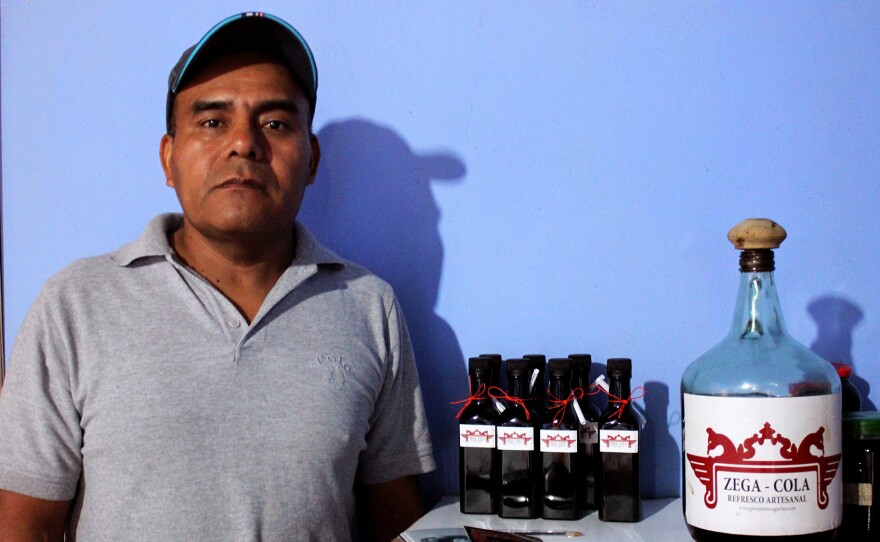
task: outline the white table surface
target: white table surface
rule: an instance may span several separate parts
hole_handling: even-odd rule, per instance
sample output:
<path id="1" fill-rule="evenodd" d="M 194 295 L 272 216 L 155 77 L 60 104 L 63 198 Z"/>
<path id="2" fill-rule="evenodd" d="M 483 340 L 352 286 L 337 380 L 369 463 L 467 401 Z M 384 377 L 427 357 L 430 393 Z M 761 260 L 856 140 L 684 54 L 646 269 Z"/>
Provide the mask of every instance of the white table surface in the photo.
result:
<path id="1" fill-rule="evenodd" d="M 506 519 L 491 515 L 461 514 L 457 497 L 445 497 L 433 509 L 402 534 L 402 540 L 420 542 L 424 539 L 441 534 L 447 535 L 457 533 L 464 534 L 464 525 L 482 528 L 500 530 L 548 530 L 581 531 L 584 536 L 575 538 L 541 535 L 541 539 L 549 542 L 567 540 L 573 542 L 603 541 L 612 542 L 686 542 L 692 540 L 683 519 L 681 499 L 643 500 L 643 519 L 637 523 L 601 522 L 595 509 L 586 516 L 576 521 L 545 520 L 539 519 L 528 520 Z"/>

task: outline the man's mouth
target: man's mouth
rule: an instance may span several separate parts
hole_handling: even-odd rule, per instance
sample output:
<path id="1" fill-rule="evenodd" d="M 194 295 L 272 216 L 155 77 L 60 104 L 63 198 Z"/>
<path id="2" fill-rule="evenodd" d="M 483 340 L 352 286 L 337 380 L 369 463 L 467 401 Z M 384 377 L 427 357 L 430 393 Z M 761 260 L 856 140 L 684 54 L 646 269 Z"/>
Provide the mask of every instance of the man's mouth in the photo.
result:
<path id="1" fill-rule="evenodd" d="M 227 189 L 232 189 L 241 188 L 250 189 L 265 190 L 265 184 L 252 178 L 235 177 L 226 180 L 219 184 L 216 188 Z"/>

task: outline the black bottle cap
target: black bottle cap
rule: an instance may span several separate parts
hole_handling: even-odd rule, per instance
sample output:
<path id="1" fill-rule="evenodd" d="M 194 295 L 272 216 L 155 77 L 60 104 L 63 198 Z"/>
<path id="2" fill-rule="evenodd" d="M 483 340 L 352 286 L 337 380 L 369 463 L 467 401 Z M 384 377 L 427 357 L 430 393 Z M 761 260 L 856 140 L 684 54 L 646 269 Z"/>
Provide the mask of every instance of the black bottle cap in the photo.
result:
<path id="1" fill-rule="evenodd" d="M 503 359 L 500 354 L 482 354 L 477 357 L 488 359 L 492 362 L 492 371 L 491 380 L 494 385 L 497 385 L 501 374 L 502 368 L 502 363 Z"/>
<path id="2" fill-rule="evenodd" d="M 591 368 L 592 363 L 592 359 L 590 354 L 571 354 L 567 357 L 573 361 L 574 371 L 587 372 L 586 376 L 589 377 L 589 372 Z"/>
<path id="3" fill-rule="evenodd" d="M 522 358 L 528 360 L 532 363 L 532 367 L 538 369 L 543 373 L 546 365 L 546 357 L 541 354 L 530 354 L 522 356 Z"/>
<path id="4" fill-rule="evenodd" d="M 553 358 L 548 361 L 547 368 L 548 371 L 551 376 L 563 376 L 570 375 L 572 368 L 572 360 L 568 358 Z"/>
<path id="5" fill-rule="evenodd" d="M 530 360 L 521 358 L 516 358 L 514 359 L 509 359 L 506 364 L 508 379 L 512 376 L 521 376 L 529 374 L 532 368 L 532 363 Z"/>
<path id="6" fill-rule="evenodd" d="M 632 362 L 630 358 L 611 358 L 607 360 L 607 372 L 610 377 L 619 377 L 630 378 L 632 374 Z"/>
<path id="7" fill-rule="evenodd" d="M 493 361 L 489 358 L 481 357 L 469 357 L 468 368 L 469 372 L 477 374 L 487 374 L 491 373 Z"/>

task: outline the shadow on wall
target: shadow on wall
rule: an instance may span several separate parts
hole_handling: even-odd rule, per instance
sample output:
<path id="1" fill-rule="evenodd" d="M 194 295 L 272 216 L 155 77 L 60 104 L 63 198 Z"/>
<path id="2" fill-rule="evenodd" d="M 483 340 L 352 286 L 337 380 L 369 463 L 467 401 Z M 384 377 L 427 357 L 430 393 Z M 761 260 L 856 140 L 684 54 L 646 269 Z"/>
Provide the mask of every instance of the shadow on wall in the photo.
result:
<path id="1" fill-rule="evenodd" d="M 663 498 L 680 496 L 680 481 L 682 459 L 681 451 L 670 431 L 681 431 L 680 416 L 678 409 L 669 410 L 670 390 L 667 384 L 657 381 L 646 381 L 643 385 L 645 392 L 643 409 L 637 403 L 633 403 L 636 409 L 647 419 L 642 431 L 641 478 L 641 490 L 643 498 Z"/>
<path id="2" fill-rule="evenodd" d="M 876 406 L 869 397 L 870 389 L 870 384 L 859 376 L 858 366 L 852 355 L 853 337 L 853 331 L 863 317 L 863 313 L 860 307 L 853 302 L 840 296 L 828 295 L 816 299 L 809 303 L 807 310 L 816 323 L 818 328 L 816 340 L 810 345 L 812 351 L 829 361 L 839 361 L 853 366 L 853 375 L 850 380 L 858 390 L 862 398 L 862 410 L 876 411 Z"/>
<path id="3" fill-rule="evenodd" d="M 443 261 L 443 249 L 438 228 L 439 210 L 430 188 L 431 181 L 460 182 L 466 172 L 463 162 L 450 154 L 416 154 L 401 136 L 389 128 L 363 119 L 350 119 L 327 124 L 317 134 L 323 150 L 316 183 L 308 189 L 298 218 L 307 225 L 319 240 L 339 255 L 363 265 L 392 285 L 405 315 L 414 347 L 438 469 L 422 479 L 426 504 L 431 504 L 442 495 L 458 493 L 458 447 L 456 407 L 449 403 L 467 396 L 467 374 L 458 340 L 448 323 L 435 312 Z"/>

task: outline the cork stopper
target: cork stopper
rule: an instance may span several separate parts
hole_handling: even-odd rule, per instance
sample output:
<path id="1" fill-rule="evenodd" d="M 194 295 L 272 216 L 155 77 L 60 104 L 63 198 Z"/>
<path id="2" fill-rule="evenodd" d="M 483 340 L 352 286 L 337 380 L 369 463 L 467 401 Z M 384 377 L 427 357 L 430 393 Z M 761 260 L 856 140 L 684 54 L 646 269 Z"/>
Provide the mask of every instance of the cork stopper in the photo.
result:
<path id="1" fill-rule="evenodd" d="M 728 233 L 728 238 L 733 244 L 736 249 L 743 250 L 770 249 L 778 248 L 787 235 L 783 227 L 771 220 L 762 218 L 753 218 L 744 220 L 732 228 Z"/>

